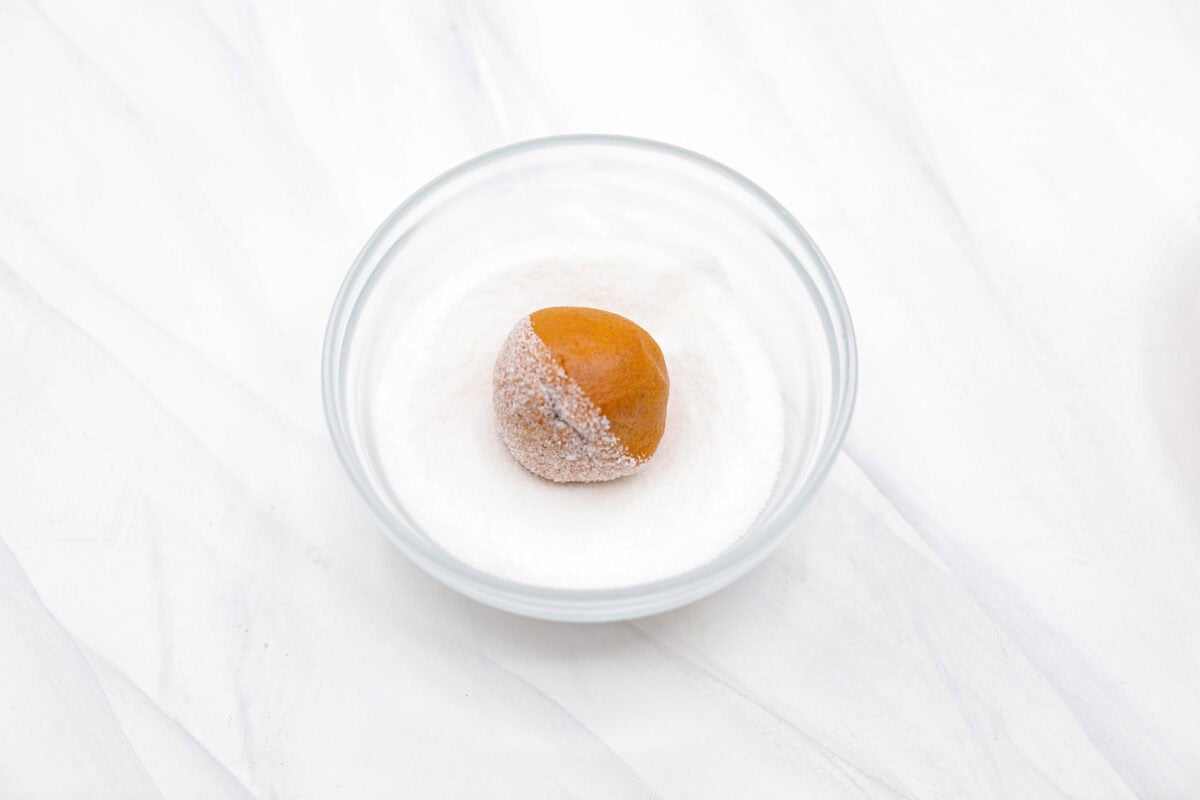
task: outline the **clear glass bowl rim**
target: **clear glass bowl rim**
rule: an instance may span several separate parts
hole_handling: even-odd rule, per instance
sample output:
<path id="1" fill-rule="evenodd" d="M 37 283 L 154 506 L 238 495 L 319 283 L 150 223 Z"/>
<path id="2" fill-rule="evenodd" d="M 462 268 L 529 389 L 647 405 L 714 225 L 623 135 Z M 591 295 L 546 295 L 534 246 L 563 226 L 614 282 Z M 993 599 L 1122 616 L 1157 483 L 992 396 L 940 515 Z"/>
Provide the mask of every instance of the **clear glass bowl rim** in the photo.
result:
<path id="1" fill-rule="evenodd" d="M 557 621 L 596 622 L 637 618 L 673 609 L 715 592 L 755 567 L 778 545 L 826 477 L 842 445 L 854 409 L 857 380 L 857 351 L 852 323 L 840 286 L 814 241 L 788 211 L 766 191 L 736 171 L 708 157 L 677 146 L 653 140 L 613 134 L 568 134 L 516 142 L 476 156 L 439 175 L 415 192 L 384 220 L 359 252 L 334 301 L 325 333 L 322 362 L 322 393 L 325 416 L 335 449 L 353 484 L 397 547 L 426 572 L 459 592 L 488 605 L 522 615 Z M 681 160 L 714 174 L 751 196 L 790 231 L 806 252 L 810 273 L 797 266 L 803 280 L 819 283 L 833 330 L 827 330 L 836 370 L 831 421 L 810 477 L 792 501 L 770 520 L 756 547 L 747 549 L 736 545 L 712 561 L 681 574 L 646 583 L 605 589 L 571 589 L 528 585 L 484 573 L 425 543 L 410 523 L 391 514 L 371 488 L 349 437 L 342 399 L 344 345 L 355 327 L 358 300 L 368 290 L 378 261 L 372 257 L 381 243 L 427 201 L 468 174 L 500 162 L 543 149 L 567 147 L 631 148 Z"/>

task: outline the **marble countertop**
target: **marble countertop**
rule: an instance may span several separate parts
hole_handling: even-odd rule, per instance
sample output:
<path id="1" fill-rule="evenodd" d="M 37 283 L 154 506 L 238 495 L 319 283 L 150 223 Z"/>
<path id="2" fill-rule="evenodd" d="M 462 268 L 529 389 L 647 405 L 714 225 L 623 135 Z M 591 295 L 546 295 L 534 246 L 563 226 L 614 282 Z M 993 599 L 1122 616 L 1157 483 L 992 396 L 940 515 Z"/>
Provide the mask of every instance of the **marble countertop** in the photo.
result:
<path id="1" fill-rule="evenodd" d="M 22 798 L 1182 798 L 1200 796 L 1200 5 L 1193 2 L 695 2 L 180 3 L 11 0 L 0 8 L 0 798 Z M 636 622 L 575 627 L 511 617 L 458 596 L 420 572 L 386 541 L 340 469 L 324 427 L 317 379 L 322 332 L 334 294 L 359 246 L 388 212 L 425 181 L 473 154 L 519 139 L 586 130 L 666 139 L 724 161 L 771 191 L 810 229 L 839 276 L 856 322 L 862 367 L 857 413 L 842 458 L 794 533 L 764 565 L 728 589 L 686 609 Z"/>

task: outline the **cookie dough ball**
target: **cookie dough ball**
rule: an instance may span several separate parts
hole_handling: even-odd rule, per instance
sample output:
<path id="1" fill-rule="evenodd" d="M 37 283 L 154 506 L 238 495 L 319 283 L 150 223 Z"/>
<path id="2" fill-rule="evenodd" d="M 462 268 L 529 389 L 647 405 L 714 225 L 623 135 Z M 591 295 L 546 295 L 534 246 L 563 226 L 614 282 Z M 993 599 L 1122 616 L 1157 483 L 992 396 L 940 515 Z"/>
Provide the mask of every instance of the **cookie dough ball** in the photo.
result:
<path id="1" fill-rule="evenodd" d="M 493 400 L 500 436 L 516 460 L 533 473 L 555 482 L 606 481 L 634 473 L 654 455 L 665 429 L 669 379 L 660 347 L 644 329 L 624 317 L 602 310 L 580 307 L 551 307 L 536 311 L 519 321 L 505 340 L 493 370 Z"/>

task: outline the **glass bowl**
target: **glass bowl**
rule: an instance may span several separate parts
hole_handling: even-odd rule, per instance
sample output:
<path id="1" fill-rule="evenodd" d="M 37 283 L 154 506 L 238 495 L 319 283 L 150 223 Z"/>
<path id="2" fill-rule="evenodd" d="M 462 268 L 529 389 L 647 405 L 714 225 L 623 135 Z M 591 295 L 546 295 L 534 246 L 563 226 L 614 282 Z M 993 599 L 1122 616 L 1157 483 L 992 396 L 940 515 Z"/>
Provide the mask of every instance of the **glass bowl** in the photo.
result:
<path id="1" fill-rule="evenodd" d="M 856 386 L 856 351 L 849 313 L 833 274 L 810 237 L 781 205 L 743 176 L 707 157 L 660 142 L 608 135 L 572 135 L 521 142 L 479 156 L 443 174 L 418 191 L 385 220 L 357 257 L 335 300 L 325 337 L 322 378 L 325 413 L 335 447 L 352 481 L 395 544 L 420 567 L 449 586 L 483 603 L 519 614 L 562 621 L 599 621 L 635 618 L 675 608 L 716 591 L 760 563 L 785 536 L 829 470 L 843 440 L 851 416 Z M 773 492 L 752 527 L 731 547 L 706 564 L 668 578 L 638 585 L 580 590 L 530 585 L 487 574 L 449 555 L 408 515 L 382 469 L 368 414 L 388 340 L 400 320 L 424 294 L 483 257 L 535 240 L 541 243 L 583 241 L 668 249 L 682 244 L 723 266 L 734 301 L 757 333 L 778 377 L 785 412 L 785 439 L 781 468 Z"/>

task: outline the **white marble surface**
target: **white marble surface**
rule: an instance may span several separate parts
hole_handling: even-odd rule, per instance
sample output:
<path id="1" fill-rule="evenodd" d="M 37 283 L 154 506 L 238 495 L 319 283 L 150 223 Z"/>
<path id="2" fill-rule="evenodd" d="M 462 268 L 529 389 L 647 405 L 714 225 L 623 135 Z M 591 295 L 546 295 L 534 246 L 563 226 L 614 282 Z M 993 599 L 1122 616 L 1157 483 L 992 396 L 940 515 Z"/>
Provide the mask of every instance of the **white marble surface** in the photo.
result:
<path id="1" fill-rule="evenodd" d="M 0 791 L 2 798 L 1184 798 L 1200 795 L 1200 5 L 1187 0 L 1086 2 L 588 2 L 292 3 L 0 2 Z M 839 274 L 858 327 L 863 380 L 846 452 L 795 534 L 765 565 L 726 591 L 686 609 L 634 623 L 570 627 L 515 618 L 460 598 L 422 574 L 384 540 L 338 466 L 323 426 L 317 377 L 322 328 L 337 285 L 366 235 L 412 189 L 466 157 L 510 141 L 565 131 L 621 132 L 672 141 L 721 159 L 771 190 L 808 226 Z"/>

